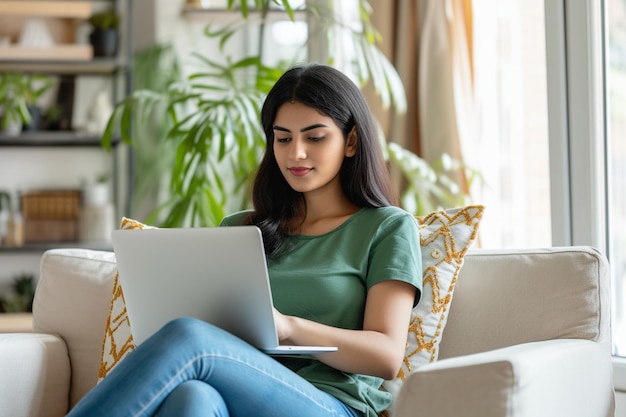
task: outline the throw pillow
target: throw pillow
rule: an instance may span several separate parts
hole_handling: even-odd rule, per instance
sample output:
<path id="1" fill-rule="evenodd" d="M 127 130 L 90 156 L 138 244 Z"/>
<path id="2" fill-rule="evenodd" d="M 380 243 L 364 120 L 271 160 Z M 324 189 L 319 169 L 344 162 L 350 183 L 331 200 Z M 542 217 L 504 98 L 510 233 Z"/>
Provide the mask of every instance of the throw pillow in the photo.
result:
<path id="1" fill-rule="evenodd" d="M 407 345 L 403 364 L 396 378 L 383 383 L 383 388 L 395 395 L 398 391 L 403 380 L 413 371 L 423 365 L 437 360 L 442 334 L 447 321 L 448 314 L 459 272 L 463 264 L 465 255 L 476 239 L 479 225 L 484 210 L 484 206 L 467 206 L 465 207 L 436 211 L 422 217 L 417 217 L 419 224 L 423 274 L 423 292 L 421 300 L 412 312 L 408 333 Z"/>
<path id="2" fill-rule="evenodd" d="M 105 327 L 105 333 L 102 346 L 101 359 L 98 374 L 98 381 L 102 380 L 113 368 L 135 348 L 123 294 L 122 288 L 118 280 L 117 273 L 113 285 L 111 303 Z M 154 229 L 155 227 L 149 226 L 137 221 L 124 217 L 121 222 L 120 229 Z"/>

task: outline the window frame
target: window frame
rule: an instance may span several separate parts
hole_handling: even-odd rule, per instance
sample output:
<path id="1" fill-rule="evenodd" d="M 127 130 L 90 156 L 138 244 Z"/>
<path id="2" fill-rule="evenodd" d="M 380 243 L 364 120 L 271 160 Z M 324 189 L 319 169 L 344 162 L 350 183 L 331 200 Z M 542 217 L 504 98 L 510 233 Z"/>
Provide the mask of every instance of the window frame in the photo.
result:
<path id="1" fill-rule="evenodd" d="M 606 144 L 606 130 L 603 61 L 604 57 L 603 36 L 603 2 L 557 1 L 545 1 L 546 48 L 551 178 L 552 233 L 553 245 L 592 245 L 604 253 L 608 253 L 607 232 Z"/>
<path id="2" fill-rule="evenodd" d="M 592 245 L 610 258 L 608 196 L 607 145 L 608 132 L 605 70 L 604 66 L 606 54 L 604 41 L 607 37 L 606 1 L 582 2 L 575 0 L 545 0 L 546 55 L 548 95 L 552 221 L 552 237 L 554 245 Z M 614 356 L 614 386 L 617 391 L 626 392 L 626 358 Z"/>

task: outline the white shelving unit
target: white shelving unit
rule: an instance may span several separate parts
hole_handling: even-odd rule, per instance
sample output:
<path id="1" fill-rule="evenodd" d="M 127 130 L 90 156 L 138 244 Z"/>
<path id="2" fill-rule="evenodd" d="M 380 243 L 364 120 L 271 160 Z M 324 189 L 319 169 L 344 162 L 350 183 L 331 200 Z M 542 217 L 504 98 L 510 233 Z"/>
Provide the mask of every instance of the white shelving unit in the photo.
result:
<path id="1" fill-rule="evenodd" d="M 112 106 L 131 90 L 132 67 L 130 30 L 131 14 L 131 0 L 102 0 L 80 1 L 25 0 L 13 1 L 0 0 L 0 40 L 4 38 L 5 42 L 0 44 L 0 72 L 44 73 L 70 84 L 70 101 L 74 103 L 73 119 L 85 111 L 97 91 L 106 89 Z M 115 142 L 113 152 L 108 153 L 101 147 L 99 134 L 88 133 L 76 126 L 66 130 L 23 132 L 17 136 L 8 135 L 0 130 L 0 191 L 9 191 L 15 199 L 17 192 L 33 188 L 79 188 L 84 183 L 106 172 L 112 179 L 112 199 L 118 213 L 126 202 L 126 166 L 129 162 L 125 152 L 119 142 Z M 106 242 L 72 242 L 35 243 L 17 247 L 0 246 L 0 297 L 4 294 L 14 276 L 23 273 L 31 273 L 37 276 L 39 259 L 45 250 L 60 247 L 79 247 L 103 250 L 111 250 Z M 107 8 L 114 8 L 121 18 L 119 55 L 109 58 L 94 57 L 92 49 L 87 40 L 88 19 L 92 14 Z M 33 17 L 45 22 L 55 40 L 55 46 L 42 48 L 24 47 L 18 45 L 16 39 L 24 23 Z M 6 46 L 6 39 L 10 39 L 10 44 Z"/>

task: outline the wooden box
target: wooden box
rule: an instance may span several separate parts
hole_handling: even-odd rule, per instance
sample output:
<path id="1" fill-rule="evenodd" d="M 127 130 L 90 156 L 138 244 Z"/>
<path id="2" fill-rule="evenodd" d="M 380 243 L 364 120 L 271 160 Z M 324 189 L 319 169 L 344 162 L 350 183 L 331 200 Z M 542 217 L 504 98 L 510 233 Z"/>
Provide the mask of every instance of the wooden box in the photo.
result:
<path id="1" fill-rule="evenodd" d="M 79 190 L 44 190 L 25 193 L 21 195 L 21 209 L 24 231 L 24 242 L 27 244 L 47 242 L 62 242 L 78 240 L 78 223 L 81 201 L 81 194 Z"/>
<path id="2" fill-rule="evenodd" d="M 70 242 L 78 240 L 78 223 L 77 219 L 25 219 L 23 224 L 24 230 L 24 242 L 27 244 L 53 242 Z"/>
<path id="3" fill-rule="evenodd" d="M 80 199 L 81 195 L 79 190 L 45 190 L 43 191 L 36 191 L 25 193 L 21 195 L 21 212 L 24 220 L 31 219 L 77 219 L 79 215 L 80 203 Z"/>

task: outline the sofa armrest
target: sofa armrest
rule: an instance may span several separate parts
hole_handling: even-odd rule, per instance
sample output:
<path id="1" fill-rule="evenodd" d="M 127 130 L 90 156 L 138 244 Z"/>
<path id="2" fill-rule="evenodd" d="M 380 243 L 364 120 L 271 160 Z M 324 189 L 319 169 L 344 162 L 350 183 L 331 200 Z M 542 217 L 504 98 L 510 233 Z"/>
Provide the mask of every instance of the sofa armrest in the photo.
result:
<path id="1" fill-rule="evenodd" d="M 424 366 L 409 376 L 404 382 L 394 402 L 393 417 L 429 416 L 448 417 L 552 417 L 556 416 L 581 417 L 595 416 L 600 417 L 613 416 L 614 398 L 610 349 L 608 345 L 585 340 L 559 339 L 547 341 L 528 343 L 476 354 L 446 359 Z"/>
<path id="2" fill-rule="evenodd" d="M 10 334 L 0 334 L 0 417 L 57 417 L 64 416 L 68 410 L 70 379 L 70 363 L 66 346 L 62 339 L 53 335 L 37 333 L 14 333 Z"/>
<path id="3" fill-rule="evenodd" d="M 110 252 L 68 248 L 70 249 L 52 249 L 45 252 L 41 259 L 41 271 L 33 304 L 33 328 L 35 332 L 59 335 L 65 341 L 71 362 L 71 377 L 70 406 L 73 407 L 97 382 L 107 318 L 111 301 L 113 285 L 117 270 L 114 253 Z"/>

